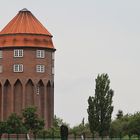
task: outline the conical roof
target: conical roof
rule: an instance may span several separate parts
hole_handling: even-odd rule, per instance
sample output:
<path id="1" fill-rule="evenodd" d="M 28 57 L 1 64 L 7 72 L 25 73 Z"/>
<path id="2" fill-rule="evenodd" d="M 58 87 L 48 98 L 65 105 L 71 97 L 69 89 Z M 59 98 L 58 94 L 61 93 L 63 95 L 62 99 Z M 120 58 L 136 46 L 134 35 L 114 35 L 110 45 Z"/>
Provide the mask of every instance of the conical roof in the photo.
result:
<path id="1" fill-rule="evenodd" d="M 18 14 L 10 21 L 0 33 L 1 34 L 14 34 L 21 33 L 38 34 L 42 34 L 52 36 L 48 31 L 39 21 L 30 11 L 25 8 L 21 10 L 20 10 Z"/>
<path id="2" fill-rule="evenodd" d="M 0 33 L 0 48 L 13 47 L 37 47 L 53 49 L 55 50 L 53 44 L 52 40 L 52 36 L 49 32 L 39 21 L 30 11 L 25 8 L 21 10 L 20 10 L 18 14 L 4 27 Z"/>

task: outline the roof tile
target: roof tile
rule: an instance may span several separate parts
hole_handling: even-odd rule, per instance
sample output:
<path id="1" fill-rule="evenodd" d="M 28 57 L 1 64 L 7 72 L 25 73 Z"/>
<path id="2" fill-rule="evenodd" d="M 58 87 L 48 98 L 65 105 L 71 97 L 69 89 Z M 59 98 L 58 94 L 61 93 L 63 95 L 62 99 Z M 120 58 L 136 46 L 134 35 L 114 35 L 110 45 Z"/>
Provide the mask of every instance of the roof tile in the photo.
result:
<path id="1" fill-rule="evenodd" d="M 13 47 L 39 47 L 43 48 L 54 49 L 55 51 L 52 40 L 52 36 L 48 31 L 38 20 L 32 13 L 25 8 L 21 10 L 20 10 L 18 14 L 10 21 L 0 33 L 0 48 Z"/>
<path id="2" fill-rule="evenodd" d="M 0 33 L 1 34 L 12 34 L 23 33 L 36 34 L 40 34 L 52 36 L 49 32 L 39 21 L 32 13 L 25 8 L 21 10 L 20 10 L 18 14 L 10 21 Z"/>

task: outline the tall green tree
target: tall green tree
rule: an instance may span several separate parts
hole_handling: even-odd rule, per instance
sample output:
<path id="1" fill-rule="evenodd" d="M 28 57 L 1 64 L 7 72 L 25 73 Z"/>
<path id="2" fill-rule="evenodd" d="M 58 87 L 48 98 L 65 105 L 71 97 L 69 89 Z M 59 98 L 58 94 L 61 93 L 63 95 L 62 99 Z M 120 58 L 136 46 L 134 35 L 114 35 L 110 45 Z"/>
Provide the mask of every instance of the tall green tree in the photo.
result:
<path id="1" fill-rule="evenodd" d="M 109 78 L 107 74 L 100 74 L 102 75 L 98 75 L 95 81 L 96 81 L 95 95 L 94 97 L 90 96 L 88 100 L 88 110 L 87 108 L 88 115 L 88 119 L 91 132 L 94 136 L 94 132 L 98 132 L 100 136 L 102 136 L 109 135 L 109 131 L 110 127 L 112 113 L 113 111 L 112 100 L 114 93 L 115 92 L 111 89 L 110 88 L 110 82 Z"/>

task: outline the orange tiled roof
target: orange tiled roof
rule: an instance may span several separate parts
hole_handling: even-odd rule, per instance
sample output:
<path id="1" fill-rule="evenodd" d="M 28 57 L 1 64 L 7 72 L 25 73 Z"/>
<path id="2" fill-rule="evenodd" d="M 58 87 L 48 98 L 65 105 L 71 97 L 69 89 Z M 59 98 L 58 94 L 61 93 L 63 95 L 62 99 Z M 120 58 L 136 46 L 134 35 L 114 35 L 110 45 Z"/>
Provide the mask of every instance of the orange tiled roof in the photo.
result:
<path id="1" fill-rule="evenodd" d="M 25 8 L 21 10 L 20 10 L 18 14 L 10 21 L 0 33 L 0 47 L 7 47 L 22 46 L 37 47 L 54 48 L 52 41 L 52 36 L 48 31 L 39 21 L 32 13 Z"/>
<path id="2" fill-rule="evenodd" d="M 0 33 L 1 34 L 10 34 L 23 33 L 38 34 L 42 34 L 52 36 L 48 31 L 39 21 L 32 13 L 25 8 L 20 11 L 19 12 L 5 27 Z"/>

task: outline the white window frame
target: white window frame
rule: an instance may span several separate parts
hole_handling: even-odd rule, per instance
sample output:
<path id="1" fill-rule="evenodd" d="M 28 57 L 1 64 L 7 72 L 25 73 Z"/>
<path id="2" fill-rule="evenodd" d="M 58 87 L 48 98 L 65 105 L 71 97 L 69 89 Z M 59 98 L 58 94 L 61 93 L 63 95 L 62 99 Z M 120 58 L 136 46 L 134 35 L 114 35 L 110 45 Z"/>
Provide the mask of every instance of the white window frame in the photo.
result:
<path id="1" fill-rule="evenodd" d="M 14 57 L 23 57 L 23 49 L 14 49 Z"/>
<path id="2" fill-rule="evenodd" d="M 40 73 L 44 73 L 45 71 L 45 65 L 36 65 L 36 72 Z"/>
<path id="3" fill-rule="evenodd" d="M 4 72 L 3 71 L 3 67 L 4 66 L 0 65 L 0 73 Z"/>
<path id="4" fill-rule="evenodd" d="M 1 49 L 0 52 L 0 58 L 3 58 L 3 53 Z"/>
<path id="5" fill-rule="evenodd" d="M 14 64 L 13 67 L 13 71 L 16 72 L 23 72 L 23 64 Z"/>
<path id="6" fill-rule="evenodd" d="M 45 50 L 36 50 L 36 57 L 39 58 L 45 58 Z"/>

